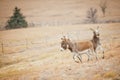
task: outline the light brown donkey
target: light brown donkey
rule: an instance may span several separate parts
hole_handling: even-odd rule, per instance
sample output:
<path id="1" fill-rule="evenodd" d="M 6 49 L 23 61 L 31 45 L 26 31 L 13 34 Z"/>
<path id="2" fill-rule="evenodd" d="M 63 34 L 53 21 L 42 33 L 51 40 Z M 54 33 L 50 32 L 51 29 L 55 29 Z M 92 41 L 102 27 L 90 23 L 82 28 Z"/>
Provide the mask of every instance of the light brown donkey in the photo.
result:
<path id="1" fill-rule="evenodd" d="M 91 58 L 91 54 L 95 54 L 96 58 L 97 59 L 98 59 L 97 54 L 96 50 L 97 52 L 97 48 L 101 48 L 103 51 L 103 49 L 100 43 L 99 34 L 100 36 L 98 29 L 98 27 L 96 30 L 92 29 L 89 30 L 92 30 L 94 35 L 93 36 L 92 40 L 81 42 L 74 42 L 70 40 L 70 39 L 65 37 L 65 36 L 62 38 L 60 39 L 62 40 L 61 43 L 61 50 L 64 50 L 69 49 L 73 54 L 73 58 L 76 63 L 77 61 L 75 59 L 76 56 L 82 63 L 82 59 L 81 55 L 83 54 L 87 54 L 88 56 L 88 62 Z M 104 57 L 104 50 L 103 52 L 103 59 Z"/>

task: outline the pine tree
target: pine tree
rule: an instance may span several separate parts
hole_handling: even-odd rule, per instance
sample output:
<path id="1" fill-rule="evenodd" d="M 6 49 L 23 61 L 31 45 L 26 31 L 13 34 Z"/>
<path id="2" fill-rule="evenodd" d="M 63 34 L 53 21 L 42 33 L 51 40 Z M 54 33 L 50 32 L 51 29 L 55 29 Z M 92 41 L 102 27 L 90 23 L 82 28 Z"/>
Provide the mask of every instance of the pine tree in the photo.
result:
<path id="1" fill-rule="evenodd" d="M 14 11 L 13 16 L 11 16 L 9 20 L 7 22 L 6 29 L 10 29 L 23 28 L 24 26 L 24 28 L 28 26 L 28 25 L 26 21 L 24 16 L 20 13 L 20 9 L 16 7 L 15 7 Z"/>

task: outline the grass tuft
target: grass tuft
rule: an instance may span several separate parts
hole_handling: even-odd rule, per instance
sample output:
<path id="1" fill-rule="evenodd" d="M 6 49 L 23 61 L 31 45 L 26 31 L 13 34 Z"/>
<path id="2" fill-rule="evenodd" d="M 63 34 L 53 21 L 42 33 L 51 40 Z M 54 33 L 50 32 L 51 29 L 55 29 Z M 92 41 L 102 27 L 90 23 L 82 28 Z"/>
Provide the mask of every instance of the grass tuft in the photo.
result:
<path id="1" fill-rule="evenodd" d="M 105 73 L 104 73 L 103 77 L 108 78 L 113 78 L 117 76 L 117 73 L 113 71 L 109 71 Z"/>

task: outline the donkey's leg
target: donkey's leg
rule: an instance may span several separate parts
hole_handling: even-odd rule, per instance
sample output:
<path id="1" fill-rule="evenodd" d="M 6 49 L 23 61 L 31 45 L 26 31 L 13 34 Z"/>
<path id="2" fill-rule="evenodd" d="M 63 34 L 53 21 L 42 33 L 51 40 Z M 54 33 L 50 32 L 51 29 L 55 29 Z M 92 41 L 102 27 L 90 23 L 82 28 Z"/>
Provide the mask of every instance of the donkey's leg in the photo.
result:
<path id="1" fill-rule="evenodd" d="M 76 54 L 75 52 L 73 55 L 73 60 L 78 63 L 79 63 L 79 62 L 75 60 Z"/>
<path id="2" fill-rule="evenodd" d="M 93 52 L 95 52 L 96 60 L 98 60 L 98 54 L 96 50 Z"/>
<path id="3" fill-rule="evenodd" d="M 94 56 L 94 50 L 92 50 L 90 49 L 88 53 L 90 57 L 90 60 L 94 60 L 92 59 Z"/>
<path id="4" fill-rule="evenodd" d="M 88 57 L 88 61 L 87 59 L 88 62 L 91 58 L 89 49 L 87 53 L 86 53 Z"/>
<path id="5" fill-rule="evenodd" d="M 90 48 L 90 50 L 91 60 L 93 60 L 95 55 L 96 55 L 96 54 L 93 48 Z"/>
<path id="6" fill-rule="evenodd" d="M 104 59 L 104 50 L 102 46 L 100 45 L 99 47 L 102 52 L 103 56 L 102 58 Z"/>
<path id="7" fill-rule="evenodd" d="M 95 56 L 92 55 L 94 54 L 94 50 L 93 49 L 89 49 L 88 51 L 88 55 L 90 60 L 94 60 L 91 58 Z"/>
<path id="8" fill-rule="evenodd" d="M 82 58 L 80 53 L 78 56 L 77 54 L 77 56 L 81 63 L 82 63 Z"/>
<path id="9" fill-rule="evenodd" d="M 96 49 L 92 49 L 91 48 L 92 52 L 96 58 L 97 61 L 98 59 L 98 55 Z"/>
<path id="10" fill-rule="evenodd" d="M 102 51 L 102 57 L 104 60 L 104 50 L 101 44 L 96 48 L 98 49 L 95 49 L 101 53 Z"/>
<path id="11" fill-rule="evenodd" d="M 75 60 L 75 52 L 73 55 L 73 59 Z"/>

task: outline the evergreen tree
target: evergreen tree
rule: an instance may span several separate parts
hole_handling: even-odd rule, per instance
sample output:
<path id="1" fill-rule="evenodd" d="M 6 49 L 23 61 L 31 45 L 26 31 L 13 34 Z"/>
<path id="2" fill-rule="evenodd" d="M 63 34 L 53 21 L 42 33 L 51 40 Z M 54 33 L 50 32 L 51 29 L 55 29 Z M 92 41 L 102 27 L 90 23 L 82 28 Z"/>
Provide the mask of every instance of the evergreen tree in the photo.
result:
<path id="1" fill-rule="evenodd" d="M 24 28 L 28 26 L 27 22 L 25 21 L 25 17 L 20 13 L 20 9 L 16 7 L 15 7 L 14 11 L 13 16 L 11 16 L 9 20 L 7 22 L 6 29 L 10 29 L 23 28 L 24 26 Z"/>

